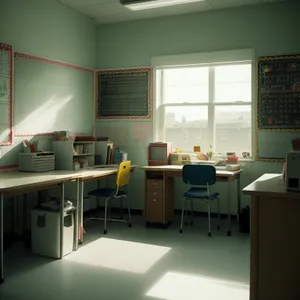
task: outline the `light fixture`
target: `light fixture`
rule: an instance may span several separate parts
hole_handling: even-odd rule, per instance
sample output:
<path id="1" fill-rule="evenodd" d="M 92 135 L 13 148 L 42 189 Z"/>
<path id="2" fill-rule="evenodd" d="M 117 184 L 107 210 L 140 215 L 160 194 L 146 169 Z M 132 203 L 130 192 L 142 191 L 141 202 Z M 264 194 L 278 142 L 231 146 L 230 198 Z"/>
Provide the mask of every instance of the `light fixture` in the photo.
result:
<path id="1" fill-rule="evenodd" d="M 136 11 L 140 10 L 144 10 L 156 8 L 171 6 L 176 5 L 186 4 L 205 1 L 203 0 L 120 0 L 121 4 L 129 9 Z"/>

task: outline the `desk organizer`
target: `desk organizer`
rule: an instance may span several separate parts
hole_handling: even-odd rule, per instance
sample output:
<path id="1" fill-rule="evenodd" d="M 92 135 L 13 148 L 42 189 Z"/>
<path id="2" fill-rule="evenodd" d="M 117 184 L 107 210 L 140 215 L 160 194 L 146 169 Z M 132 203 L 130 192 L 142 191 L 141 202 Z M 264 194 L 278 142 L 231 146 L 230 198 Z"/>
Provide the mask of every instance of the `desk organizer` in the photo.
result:
<path id="1" fill-rule="evenodd" d="M 34 172 L 39 172 L 50 171 L 55 169 L 55 156 L 53 152 L 38 152 L 36 153 L 19 153 L 19 171 Z"/>

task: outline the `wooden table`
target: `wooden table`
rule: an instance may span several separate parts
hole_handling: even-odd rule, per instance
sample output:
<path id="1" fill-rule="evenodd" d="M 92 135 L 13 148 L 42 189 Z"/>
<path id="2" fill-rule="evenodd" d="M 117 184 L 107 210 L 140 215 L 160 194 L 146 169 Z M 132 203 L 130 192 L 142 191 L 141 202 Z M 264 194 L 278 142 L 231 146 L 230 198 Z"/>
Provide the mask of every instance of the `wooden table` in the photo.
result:
<path id="1" fill-rule="evenodd" d="M 270 299 L 274 300 L 291 299 L 300 299 L 300 286 L 299 281 L 300 259 L 300 193 L 286 191 L 285 185 L 280 174 L 265 174 L 243 189 L 243 193 L 251 196 L 251 232 L 250 281 L 250 300 L 261 300 Z"/>
<path id="2" fill-rule="evenodd" d="M 144 166 L 138 167 L 146 172 L 146 180 L 145 184 L 146 188 L 145 194 L 146 200 L 145 207 L 146 221 L 148 217 L 149 222 L 156 222 L 165 224 L 169 222 L 173 219 L 174 211 L 174 177 L 182 177 L 182 165 L 165 165 L 163 166 Z M 216 169 L 217 177 L 217 182 L 226 182 L 228 185 L 228 236 L 231 236 L 231 182 L 237 179 L 237 195 L 238 203 L 237 214 L 239 215 L 241 205 L 240 192 L 240 176 L 241 170 L 237 171 L 232 171 L 220 170 Z M 159 211 L 162 204 L 162 218 L 156 212 Z M 153 201 L 153 193 L 155 193 L 156 201 Z"/>

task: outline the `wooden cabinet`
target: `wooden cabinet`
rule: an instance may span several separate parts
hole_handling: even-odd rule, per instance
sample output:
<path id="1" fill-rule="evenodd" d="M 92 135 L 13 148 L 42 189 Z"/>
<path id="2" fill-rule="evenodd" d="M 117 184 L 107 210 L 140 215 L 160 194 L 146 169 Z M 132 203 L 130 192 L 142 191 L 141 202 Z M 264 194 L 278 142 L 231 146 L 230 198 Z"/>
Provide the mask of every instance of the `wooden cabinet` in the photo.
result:
<path id="1" fill-rule="evenodd" d="M 267 300 L 300 299 L 299 271 L 300 267 L 300 244 L 299 240 L 300 224 L 300 194 L 295 192 L 287 192 L 281 174 L 265 174 L 244 189 L 243 192 L 251 196 L 251 244 L 250 267 L 250 300 Z"/>
<path id="2" fill-rule="evenodd" d="M 173 186 L 173 178 L 167 178 L 164 172 L 146 172 L 145 193 L 145 216 L 146 222 L 160 224 L 168 224 L 173 219 L 174 211 Z"/>

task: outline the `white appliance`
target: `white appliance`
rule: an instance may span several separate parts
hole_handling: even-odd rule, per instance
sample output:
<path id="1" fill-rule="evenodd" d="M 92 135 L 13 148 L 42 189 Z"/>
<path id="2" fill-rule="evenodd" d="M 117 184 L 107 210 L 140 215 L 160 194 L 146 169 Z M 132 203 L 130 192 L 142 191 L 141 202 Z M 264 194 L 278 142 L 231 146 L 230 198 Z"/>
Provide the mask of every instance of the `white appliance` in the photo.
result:
<path id="1" fill-rule="evenodd" d="M 60 215 L 59 211 L 52 211 L 40 209 L 32 209 L 31 212 L 31 241 L 32 253 L 52 258 L 60 258 Z M 63 256 L 64 256 L 72 252 L 73 248 L 74 236 L 74 210 L 65 209 L 64 216 L 64 222 L 63 245 Z"/>
<path id="2" fill-rule="evenodd" d="M 290 191 L 299 191 L 300 193 L 300 151 L 292 151 L 287 154 L 286 160 L 287 164 L 286 173 L 286 189 Z"/>

